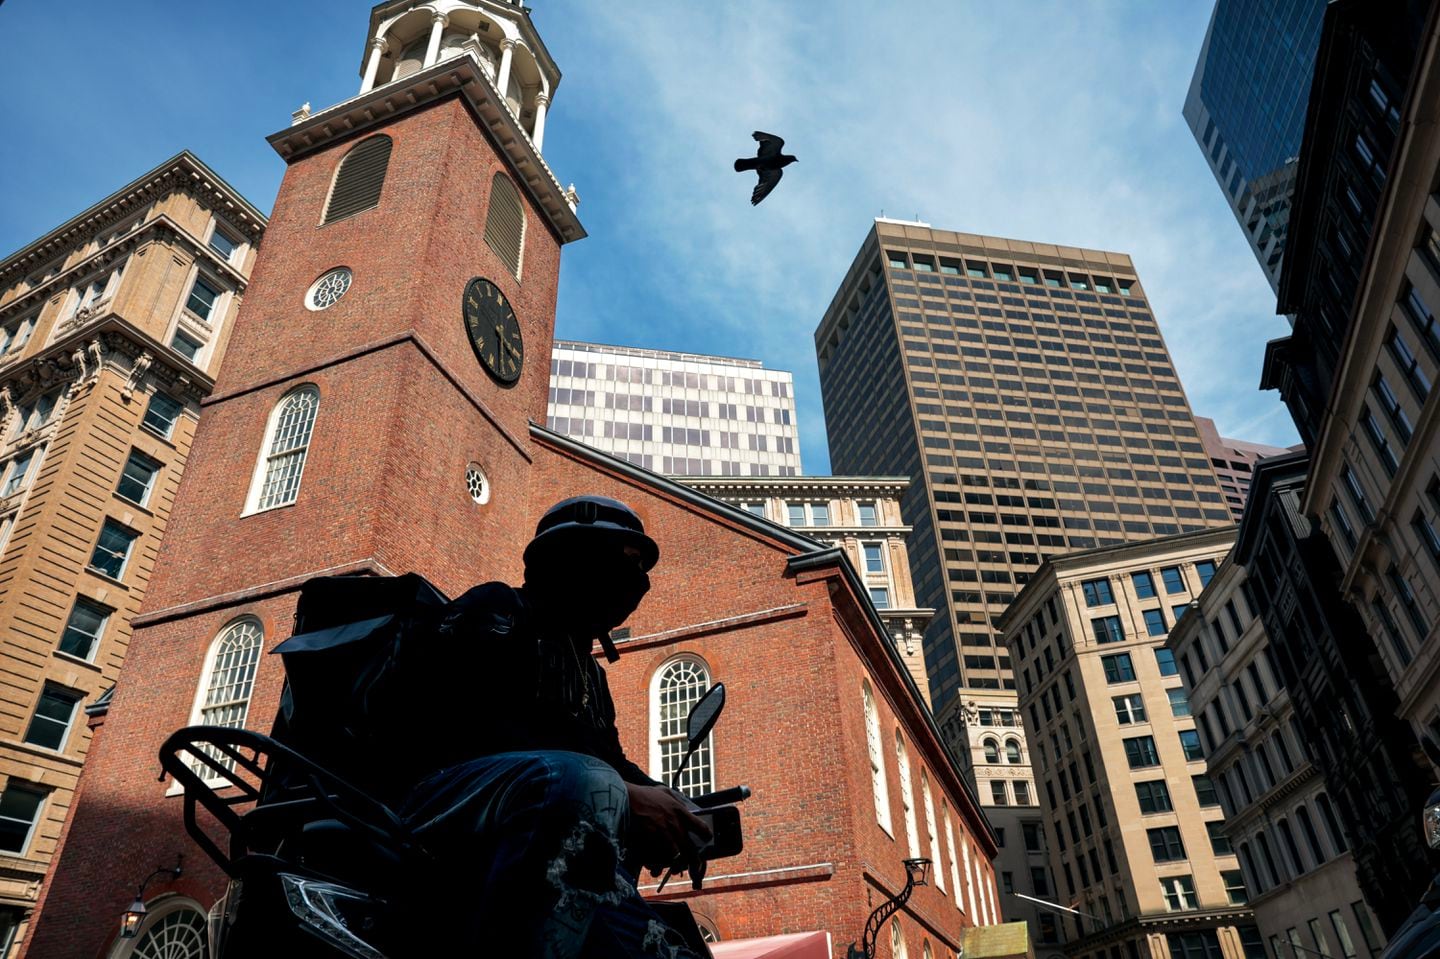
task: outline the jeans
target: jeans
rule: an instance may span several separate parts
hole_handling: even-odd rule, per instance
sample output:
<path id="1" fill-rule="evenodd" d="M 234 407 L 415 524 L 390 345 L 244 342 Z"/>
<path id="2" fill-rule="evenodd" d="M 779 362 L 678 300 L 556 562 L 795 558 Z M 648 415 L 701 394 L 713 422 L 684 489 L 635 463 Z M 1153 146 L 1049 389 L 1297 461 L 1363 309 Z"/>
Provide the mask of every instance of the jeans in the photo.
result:
<path id="1" fill-rule="evenodd" d="M 624 871 L 622 844 L 628 817 L 627 787 L 612 767 L 597 758 L 572 752 L 548 751 L 489 755 L 440 771 L 418 784 L 400 813 L 417 838 L 438 856 L 442 867 L 431 898 L 440 914 L 426 920 L 452 956 L 492 954 L 494 945 L 503 944 L 516 956 L 573 959 L 592 956 L 691 959 L 696 956 L 661 922 L 636 891 L 634 878 Z"/>

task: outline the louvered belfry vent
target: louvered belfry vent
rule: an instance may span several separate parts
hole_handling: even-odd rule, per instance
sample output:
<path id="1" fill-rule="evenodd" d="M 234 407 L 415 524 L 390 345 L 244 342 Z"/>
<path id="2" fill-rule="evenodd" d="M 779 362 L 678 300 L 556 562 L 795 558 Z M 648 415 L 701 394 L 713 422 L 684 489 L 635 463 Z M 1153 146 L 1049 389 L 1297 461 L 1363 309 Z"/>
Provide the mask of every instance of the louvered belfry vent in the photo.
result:
<path id="1" fill-rule="evenodd" d="M 322 224 L 328 224 L 378 205 L 392 148 L 392 139 L 384 135 L 376 135 L 360 142 L 348 152 L 341 162 L 330 194 Z"/>
<path id="2" fill-rule="evenodd" d="M 497 173 L 493 179 L 485 225 L 485 239 L 489 245 L 518 279 L 520 274 L 525 220 L 521 199 L 513 183 L 503 174 Z"/>

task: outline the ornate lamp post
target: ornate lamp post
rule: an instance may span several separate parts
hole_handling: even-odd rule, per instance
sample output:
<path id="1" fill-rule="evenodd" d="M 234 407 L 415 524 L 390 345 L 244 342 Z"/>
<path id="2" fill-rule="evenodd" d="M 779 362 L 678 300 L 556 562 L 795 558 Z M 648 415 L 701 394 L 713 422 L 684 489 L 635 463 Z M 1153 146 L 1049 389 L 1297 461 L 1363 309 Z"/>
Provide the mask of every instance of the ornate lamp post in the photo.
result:
<path id="1" fill-rule="evenodd" d="M 874 959 L 876 940 L 886 921 L 906 903 L 916 886 L 926 885 L 926 880 L 931 863 L 929 859 L 917 858 L 902 860 L 906 873 L 906 883 L 902 890 L 875 909 L 867 920 L 859 948 L 852 942 L 849 947 L 847 959 Z"/>

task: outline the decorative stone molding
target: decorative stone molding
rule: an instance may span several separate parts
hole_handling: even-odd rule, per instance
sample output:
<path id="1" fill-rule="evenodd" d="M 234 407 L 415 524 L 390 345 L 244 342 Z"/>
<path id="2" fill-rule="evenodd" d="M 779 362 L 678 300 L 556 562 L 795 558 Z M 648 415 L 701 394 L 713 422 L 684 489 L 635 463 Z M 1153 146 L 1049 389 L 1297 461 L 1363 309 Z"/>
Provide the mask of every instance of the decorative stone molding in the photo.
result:
<path id="1" fill-rule="evenodd" d="M 127 380 L 121 391 L 122 401 L 129 402 L 138 386 L 153 363 L 155 357 L 148 350 L 135 357 Z"/>

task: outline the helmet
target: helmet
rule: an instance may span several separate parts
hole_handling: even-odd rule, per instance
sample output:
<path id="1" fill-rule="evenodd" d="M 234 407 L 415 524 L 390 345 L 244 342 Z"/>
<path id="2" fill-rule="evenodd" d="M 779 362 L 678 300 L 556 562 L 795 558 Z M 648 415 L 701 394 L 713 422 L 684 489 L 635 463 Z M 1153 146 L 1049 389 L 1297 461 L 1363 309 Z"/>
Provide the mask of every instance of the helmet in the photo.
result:
<path id="1" fill-rule="evenodd" d="M 525 549 L 523 559 L 528 568 L 562 556 L 570 550 L 608 542 L 620 546 L 632 546 L 640 551 L 642 571 L 648 572 L 658 561 L 659 549 L 656 543 L 645 534 L 642 521 L 632 509 L 620 501 L 602 496 L 586 495 L 563 500 L 546 511 L 537 524 L 535 536 Z"/>

